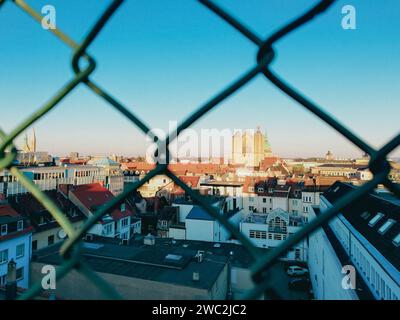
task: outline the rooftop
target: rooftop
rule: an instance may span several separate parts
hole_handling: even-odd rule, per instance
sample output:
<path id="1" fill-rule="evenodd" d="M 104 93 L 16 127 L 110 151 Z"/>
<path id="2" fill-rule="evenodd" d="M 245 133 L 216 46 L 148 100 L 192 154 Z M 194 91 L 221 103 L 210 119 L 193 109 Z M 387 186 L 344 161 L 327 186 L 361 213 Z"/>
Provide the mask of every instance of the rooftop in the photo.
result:
<path id="1" fill-rule="evenodd" d="M 99 183 L 93 183 L 91 184 L 87 184 L 74 186 L 70 186 L 69 192 L 72 194 L 91 212 L 102 206 L 113 199 L 114 199 L 114 195 L 106 188 Z M 114 209 L 111 214 L 114 219 L 120 219 L 132 215 L 132 209 L 126 204 L 126 208 L 123 212 L 121 209 Z"/>
<path id="2" fill-rule="evenodd" d="M 228 259 L 226 255 L 216 254 L 212 252 L 205 251 L 203 261 L 199 262 L 195 259 L 198 249 L 193 246 L 184 246 L 178 242 L 173 243 L 171 239 L 164 239 L 156 238 L 156 243 L 153 245 L 144 245 L 142 236 L 135 240 L 131 240 L 129 245 L 120 245 L 118 239 L 95 237 L 93 242 L 85 242 L 83 246 L 83 255 L 86 261 L 94 271 L 115 274 L 124 276 L 174 284 L 208 290 L 213 286 L 216 280 L 226 265 Z M 59 255 L 59 245 L 38 250 L 35 256 L 35 261 L 43 263 L 59 265 L 63 260 Z M 193 281 L 193 272 L 198 272 L 200 276 L 200 281 Z"/>
<path id="3" fill-rule="evenodd" d="M 352 204 L 346 209 L 341 212 L 343 216 L 352 228 L 358 233 L 378 251 L 370 252 L 374 255 L 382 255 L 393 266 L 399 271 L 400 269 L 400 206 L 398 202 L 387 199 L 374 193 L 370 193 L 363 197 L 358 201 Z M 328 189 L 322 196 L 332 204 L 345 195 L 358 188 L 350 184 L 337 182 Z"/>
<path id="4" fill-rule="evenodd" d="M 15 211 L 9 204 L 3 204 L 1 205 L 0 206 L 0 224 L 4 224 L 17 221 L 22 219 L 22 216 Z"/>
<path id="5" fill-rule="evenodd" d="M 110 166 L 119 166 L 121 165 L 117 162 L 110 159 L 106 157 L 102 158 L 98 158 L 92 159 L 88 161 L 88 164 L 96 166 L 101 166 L 105 167 Z"/>
<path id="6" fill-rule="evenodd" d="M 214 186 L 231 187 L 242 187 L 244 183 L 245 182 L 235 181 L 221 181 L 211 180 L 213 181 L 209 181 L 200 183 L 201 186 Z"/>

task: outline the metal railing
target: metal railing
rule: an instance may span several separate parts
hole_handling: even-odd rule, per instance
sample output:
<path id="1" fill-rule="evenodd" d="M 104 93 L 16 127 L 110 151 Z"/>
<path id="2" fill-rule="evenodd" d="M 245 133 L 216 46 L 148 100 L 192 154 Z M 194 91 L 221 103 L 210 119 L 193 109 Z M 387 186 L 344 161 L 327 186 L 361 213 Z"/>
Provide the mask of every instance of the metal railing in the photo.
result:
<path id="1" fill-rule="evenodd" d="M 97 286 L 109 298 L 121 298 L 114 288 L 100 277 L 86 264 L 81 255 L 81 241 L 85 233 L 108 212 L 117 207 L 133 192 L 152 178 L 160 174 L 165 174 L 184 190 L 193 200 L 199 204 L 237 238 L 253 257 L 255 262 L 251 267 L 252 278 L 255 286 L 241 298 L 254 299 L 267 292 L 273 293 L 269 285 L 268 270 L 282 255 L 308 235 L 325 224 L 342 210 L 356 201 L 380 184 L 384 185 L 400 198 L 400 187 L 387 178 L 391 168 L 386 156 L 400 144 L 400 133 L 380 149 L 376 150 L 349 129 L 328 114 L 321 108 L 292 87 L 270 69 L 270 65 L 275 57 L 274 44 L 294 30 L 299 28 L 317 17 L 329 8 L 336 0 L 323 0 L 299 17 L 291 21 L 266 39 L 262 39 L 226 11 L 209 0 L 197 0 L 200 4 L 206 7 L 235 29 L 258 47 L 258 53 L 253 66 L 242 75 L 200 107 L 178 126 L 177 131 L 173 136 L 168 136 L 161 144 L 166 147 L 183 131 L 228 97 L 240 89 L 260 74 L 300 105 L 314 114 L 370 156 L 369 168 L 374 175 L 373 179 L 343 197 L 332 207 L 325 211 L 280 245 L 263 256 L 251 242 L 232 225 L 202 196 L 195 192 L 168 169 L 169 149 L 164 147 L 167 164 L 159 164 L 141 180 L 129 185 L 122 193 L 96 211 L 91 217 L 86 220 L 82 228 L 76 231 L 63 213 L 46 195 L 13 164 L 17 154 L 14 141 L 23 131 L 54 108 L 80 84 L 84 84 L 91 91 L 109 103 L 112 107 L 123 115 L 142 131 L 156 141 L 158 140 L 147 125 L 119 101 L 90 78 L 96 67 L 96 61 L 86 51 L 93 41 L 99 34 L 109 19 L 120 6 L 123 0 L 113 0 L 94 25 L 81 43 L 77 43 L 59 29 L 49 29 L 55 36 L 72 49 L 73 53 L 71 64 L 75 74 L 49 101 L 39 108 L 9 133 L 5 133 L 0 128 L 0 169 L 8 169 L 32 195 L 38 199 L 67 233 L 68 239 L 63 243 L 60 252 L 64 262 L 56 269 L 56 280 L 60 279 L 74 269 L 81 273 Z M 0 0 L 0 7 L 7 1 L 11 2 L 41 24 L 42 16 L 24 1 L 20 0 Z M 42 290 L 41 283 L 36 283 L 18 298 L 23 299 L 33 299 Z M 87 65 L 82 69 L 79 63 L 83 58 Z"/>

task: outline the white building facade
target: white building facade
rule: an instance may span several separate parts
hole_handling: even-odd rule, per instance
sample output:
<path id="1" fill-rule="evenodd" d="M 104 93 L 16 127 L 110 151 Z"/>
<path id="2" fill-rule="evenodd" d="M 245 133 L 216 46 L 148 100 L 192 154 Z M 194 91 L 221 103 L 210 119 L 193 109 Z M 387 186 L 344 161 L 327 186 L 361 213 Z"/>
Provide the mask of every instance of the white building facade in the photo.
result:
<path id="1" fill-rule="evenodd" d="M 16 264 L 16 276 L 17 286 L 23 288 L 28 288 L 29 282 L 29 266 L 31 255 L 32 229 L 27 225 L 27 221 L 18 214 L 8 205 L 0 205 L 0 286 L 6 286 L 8 265 L 13 260 Z"/>

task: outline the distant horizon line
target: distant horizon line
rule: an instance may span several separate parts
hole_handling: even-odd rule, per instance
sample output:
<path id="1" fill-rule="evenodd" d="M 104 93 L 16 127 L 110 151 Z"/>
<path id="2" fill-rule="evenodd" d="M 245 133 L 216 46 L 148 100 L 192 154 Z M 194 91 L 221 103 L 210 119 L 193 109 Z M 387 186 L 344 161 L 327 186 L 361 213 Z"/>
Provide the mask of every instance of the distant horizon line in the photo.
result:
<path id="1" fill-rule="evenodd" d="M 115 154 L 116 153 L 110 154 L 81 154 L 80 152 L 76 152 L 79 154 L 79 158 L 92 157 L 111 157 L 116 156 L 114 157 L 133 158 L 142 158 L 146 161 L 146 155 L 137 155 Z M 299 155 L 293 156 L 282 156 L 274 154 L 265 158 L 273 157 L 277 157 L 283 159 L 299 159 L 306 160 L 310 159 L 327 160 L 324 156 L 303 156 Z M 205 160 L 209 159 L 213 160 L 217 159 L 226 158 L 226 156 L 211 156 L 213 157 L 205 156 L 199 156 L 201 157 L 189 158 L 191 157 L 178 159 L 181 161 L 197 161 L 198 159 Z M 336 157 L 328 161 L 335 161 L 348 160 L 361 159 L 364 157 L 361 155 L 357 156 L 351 155 L 353 156 Z M 52 154 L 46 151 L 36 151 L 39 152 L 47 152 L 50 156 L 55 157 L 62 158 L 66 158 L 70 157 L 70 154 L 61 155 L 56 153 L 57 154 Z M 400 155 L 398 156 L 388 157 L 389 160 L 400 160 Z M 228 159 L 230 160 L 233 158 L 229 154 Z"/>

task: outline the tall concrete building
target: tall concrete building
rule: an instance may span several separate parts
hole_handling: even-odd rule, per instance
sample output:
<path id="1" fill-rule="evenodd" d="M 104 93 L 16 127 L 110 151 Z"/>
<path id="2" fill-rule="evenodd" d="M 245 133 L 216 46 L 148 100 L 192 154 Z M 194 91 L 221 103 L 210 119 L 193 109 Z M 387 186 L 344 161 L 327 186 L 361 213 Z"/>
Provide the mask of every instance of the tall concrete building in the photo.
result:
<path id="1" fill-rule="evenodd" d="M 241 164 L 246 166 L 251 167 L 259 166 L 260 162 L 267 156 L 271 156 L 271 149 L 266 135 L 261 130 L 259 126 L 256 130 L 251 130 L 239 131 L 235 132 L 232 138 L 232 159 L 234 164 Z"/>

